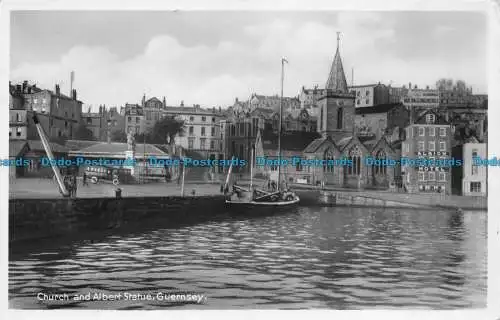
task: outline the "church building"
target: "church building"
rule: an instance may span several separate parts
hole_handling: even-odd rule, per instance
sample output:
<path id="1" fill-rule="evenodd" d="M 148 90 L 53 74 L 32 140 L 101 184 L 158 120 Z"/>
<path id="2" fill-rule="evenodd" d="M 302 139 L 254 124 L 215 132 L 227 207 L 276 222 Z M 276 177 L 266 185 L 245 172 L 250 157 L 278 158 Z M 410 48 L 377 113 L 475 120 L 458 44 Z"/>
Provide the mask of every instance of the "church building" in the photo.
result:
<path id="1" fill-rule="evenodd" d="M 337 48 L 323 94 L 318 98 L 319 115 L 317 129 L 321 136 L 310 143 L 303 151 L 303 157 L 309 159 L 319 159 L 330 160 L 331 165 L 315 166 L 310 169 L 309 183 L 316 184 L 323 182 L 327 185 L 350 188 L 377 188 L 388 189 L 400 175 L 400 168 L 396 166 L 374 165 L 367 158 L 382 160 L 388 158 L 394 159 L 398 158 L 398 151 L 394 149 L 384 136 L 376 140 L 366 140 L 362 137 L 355 136 L 355 94 L 349 90 L 347 84 L 340 54 L 340 42 L 339 33 L 337 33 Z"/>

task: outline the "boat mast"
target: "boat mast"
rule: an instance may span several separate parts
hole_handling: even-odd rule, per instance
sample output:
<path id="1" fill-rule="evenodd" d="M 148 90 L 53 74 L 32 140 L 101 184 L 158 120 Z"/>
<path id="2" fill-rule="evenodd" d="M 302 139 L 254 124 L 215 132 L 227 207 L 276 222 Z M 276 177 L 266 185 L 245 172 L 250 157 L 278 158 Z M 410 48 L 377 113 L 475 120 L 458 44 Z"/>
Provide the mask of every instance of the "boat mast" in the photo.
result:
<path id="1" fill-rule="evenodd" d="M 252 190 L 253 184 L 253 174 L 254 158 L 254 150 L 252 147 L 251 152 L 251 159 L 250 176 L 250 191 Z"/>
<path id="2" fill-rule="evenodd" d="M 278 192 L 280 190 L 281 176 L 281 142 L 282 120 L 282 107 L 283 93 L 284 71 L 284 63 L 289 61 L 287 61 L 284 57 L 281 60 L 282 67 L 281 70 L 281 93 L 279 103 L 279 118 L 278 139 L 278 175 L 277 188 Z"/>
<path id="3" fill-rule="evenodd" d="M 232 156 L 230 166 L 228 170 L 228 172 L 225 183 L 224 188 L 224 193 L 229 183 L 230 176 L 232 171 L 233 163 L 234 156 Z"/>
<path id="4" fill-rule="evenodd" d="M 57 182 L 59 187 L 59 190 L 64 197 L 68 197 L 69 193 L 64 184 L 63 179 L 59 170 L 54 163 L 54 157 L 51 150 L 43 129 L 36 114 L 34 112 L 33 119 L 36 127 L 41 140 L 42 144 L 49 159 L 51 163 L 51 167 L 56 177 Z"/>

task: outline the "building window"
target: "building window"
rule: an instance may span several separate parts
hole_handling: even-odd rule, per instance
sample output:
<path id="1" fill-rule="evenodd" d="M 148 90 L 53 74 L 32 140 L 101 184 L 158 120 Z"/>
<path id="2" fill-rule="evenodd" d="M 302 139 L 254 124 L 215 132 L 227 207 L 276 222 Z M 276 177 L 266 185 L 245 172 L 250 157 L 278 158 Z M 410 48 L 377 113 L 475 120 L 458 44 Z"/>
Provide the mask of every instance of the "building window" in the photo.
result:
<path id="1" fill-rule="evenodd" d="M 446 142 L 442 141 L 439 143 L 440 147 L 440 151 L 446 151 Z"/>
<path id="2" fill-rule="evenodd" d="M 430 141 L 428 142 L 429 146 L 427 147 L 429 147 L 429 151 L 435 151 L 435 141 Z"/>
<path id="3" fill-rule="evenodd" d="M 343 125 L 343 108 L 339 108 L 337 111 L 337 129 L 342 129 Z"/>
<path id="4" fill-rule="evenodd" d="M 21 122 L 21 115 L 18 113 L 16 113 L 16 122 Z"/>
<path id="5" fill-rule="evenodd" d="M 194 138 L 188 138 L 188 149 L 193 149 L 194 147 Z"/>
<path id="6" fill-rule="evenodd" d="M 435 136 L 435 127 L 430 127 L 429 130 L 429 135 L 431 136 Z"/>
<path id="7" fill-rule="evenodd" d="M 418 181 L 425 181 L 425 179 L 424 172 L 419 171 L 418 174 Z"/>
<path id="8" fill-rule="evenodd" d="M 477 175 L 478 173 L 478 166 L 476 165 L 474 165 L 474 159 L 477 158 L 478 153 L 477 152 L 476 150 L 473 150 L 472 155 L 472 164 L 471 168 L 472 170 L 471 174 L 473 175 Z"/>
<path id="9" fill-rule="evenodd" d="M 419 130 L 418 133 L 419 131 L 419 136 L 425 136 L 425 127 L 419 127 L 418 130 Z"/>
<path id="10" fill-rule="evenodd" d="M 426 123 L 429 124 L 434 124 L 435 122 L 435 115 L 431 113 L 430 113 L 426 115 Z"/>
<path id="11" fill-rule="evenodd" d="M 387 166 L 385 165 L 380 164 L 376 165 L 374 163 L 373 168 L 375 176 L 376 175 L 386 175 L 387 173 Z M 383 159 L 384 161 L 386 157 L 386 156 L 385 152 L 382 150 L 378 152 L 376 158 L 378 161 L 379 159 L 381 164 Z"/>
<path id="12" fill-rule="evenodd" d="M 428 180 L 431 181 L 435 181 L 436 177 L 435 174 L 437 174 L 433 171 L 429 171 L 428 174 Z"/>
<path id="13" fill-rule="evenodd" d="M 205 122 L 206 120 L 206 116 L 202 116 L 202 121 Z"/>
<path id="14" fill-rule="evenodd" d="M 132 119 L 129 115 L 128 120 L 130 123 L 132 120 Z"/>
<path id="15" fill-rule="evenodd" d="M 481 182 L 471 182 L 470 185 L 470 192 L 475 192 L 473 193 L 481 192 Z"/>
<path id="16" fill-rule="evenodd" d="M 409 143 L 404 143 L 404 151 L 407 153 L 411 152 L 409 150 Z"/>
<path id="17" fill-rule="evenodd" d="M 139 117 L 136 117 L 136 123 L 139 123 L 140 119 Z"/>
<path id="18" fill-rule="evenodd" d="M 201 150 L 205 150 L 206 138 L 201 138 L 200 141 L 200 148 Z"/>
<path id="19" fill-rule="evenodd" d="M 205 127 L 201 127 L 201 136 L 205 136 Z"/>
<path id="20" fill-rule="evenodd" d="M 349 160 L 351 160 L 351 165 L 348 165 L 348 174 L 351 175 L 359 175 L 361 170 L 361 152 L 358 147 L 354 147 L 349 153 Z"/>
<path id="21" fill-rule="evenodd" d="M 211 150 L 215 149 L 215 142 L 216 141 L 212 140 L 210 142 L 210 148 Z"/>
<path id="22" fill-rule="evenodd" d="M 324 172 L 333 173 L 334 171 L 334 167 L 333 163 L 329 164 L 328 162 L 333 162 L 334 158 L 332 153 L 331 150 L 327 150 L 326 152 L 325 150 L 324 157 L 325 163 L 323 167 Z M 330 161 L 331 160 L 333 161 Z"/>
<path id="23" fill-rule="evenodd" d="M 215 117 L 212 117 L 212 123 L 215 123 L 216 120 Z"/>
<path id="24" fill-rule="evenodd" d="M 439 181 L 443 182 L 446 181 L 446 173 L 444 172 L 440 172 L 439 175 Z"/>
<path id="25" fill-rule="evenodd" d="M 369 104 L 369 99 L 365 99 L 365 103 L 368 104 Z"/>
<path id="26" fill-rule="evenodd" d="M 296 165 L 296 171 L 299 172 L 303 170 L 303 168 L 300 161 L 298 161 Z"/>
<path id="27" fill-rule="evenodd" d="M 189 135 L 193 135 L 194 133 L 194 128 L 195 127 L 191 126 L 189 128 Z"/>
<path id="28" fill-rule="evenodd" d="M 440 128 L 440 136 L 442 137 L 446 136 L 446 128 Z"/>
<path id="29" fill-rule="evenodd" d="M 423 141 L 419 141 L 418 144 L 418 151 L 421 152 L 425 151 L 425 142 Z"/>
<path id="30" fill-rule="evenodd" d="M 12 135 L 12 128 L 9 128 L 9 137 L 13 136 Z"/>
<path id="31" fill-rule="evenodd" d="M 215 127 L 212 127 L 211 130 L 211 135 L 212 137 L 215 136 Z"/>
<path id="32" fill-rule="evenodd" d="M 189 121 L 193 122 L 194 120 L 194 116 L 190 116 Z"/>

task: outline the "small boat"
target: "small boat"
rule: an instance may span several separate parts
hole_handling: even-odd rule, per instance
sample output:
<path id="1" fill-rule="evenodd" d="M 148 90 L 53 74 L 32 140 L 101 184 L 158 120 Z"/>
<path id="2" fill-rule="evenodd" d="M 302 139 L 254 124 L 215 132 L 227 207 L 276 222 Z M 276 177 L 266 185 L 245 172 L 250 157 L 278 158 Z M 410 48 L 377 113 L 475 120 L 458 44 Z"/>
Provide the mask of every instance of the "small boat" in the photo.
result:
<path id="1" fill-rule="evenodd" d="M 254 151 L 252 148 L 251 157 L 250 188 L 248 189 L 239 186 L 233 185 L 233 191 L 225 203 L 233 207 L 243 207 L 256 209 L 259 208 L 279 208 L 283 207 L 285 208 L 293 206 L 300 202 L 300 198 L 293 192 L 288 189 L 280 190 L 281 172 L 280 165 L 278 168 L 277 190 L 273 192 L 269 192 L 264 190 L 253 187 L 253 181 Z M 279 141 L 278 146 L 278 159 L 281 159 L 281 135 L 282 107 L 283 91 L 281 89 L 279 131 L 278 137 Z M 229 169 L 224 190 L 227 190 L 232 170 L 232 164 Z M 283 90 L 283 77 L 284 62 L 288 62 L 283 57 L 282 62 L 282 81 L 281 85 Z"/>

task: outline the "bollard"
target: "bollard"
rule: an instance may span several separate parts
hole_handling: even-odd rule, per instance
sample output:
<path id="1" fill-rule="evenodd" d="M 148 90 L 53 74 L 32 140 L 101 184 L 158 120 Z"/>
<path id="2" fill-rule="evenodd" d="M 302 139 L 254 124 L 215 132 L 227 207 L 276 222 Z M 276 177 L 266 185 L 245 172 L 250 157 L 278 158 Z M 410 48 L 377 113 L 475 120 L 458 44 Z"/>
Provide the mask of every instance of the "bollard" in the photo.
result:
<path id="1" fill-rule="evenodd" d="M 120 188 L 116 188 L 115 191 L 115 196 L 117 199 L 121 199 L 122 198 L 121 193 L 122 195 L 122 189 Z"/>

